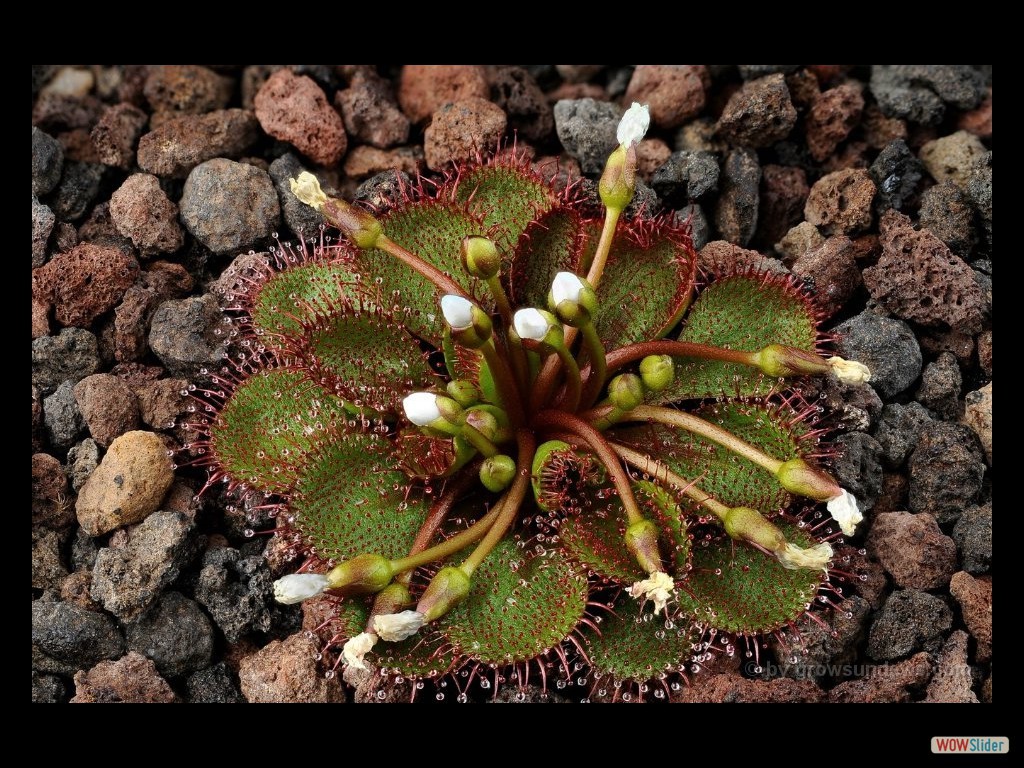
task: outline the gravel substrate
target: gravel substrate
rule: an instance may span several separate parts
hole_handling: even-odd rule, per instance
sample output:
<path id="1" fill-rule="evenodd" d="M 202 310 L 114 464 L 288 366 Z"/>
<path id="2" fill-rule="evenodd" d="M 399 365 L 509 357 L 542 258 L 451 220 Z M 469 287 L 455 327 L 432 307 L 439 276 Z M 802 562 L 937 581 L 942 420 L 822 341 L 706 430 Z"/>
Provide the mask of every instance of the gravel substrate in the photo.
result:
<path id="1" fill-rule="evenodd" d="M 271 584 L 288 567 L 274 538 L 251 533 L 272 527 L 263 510 L 227 498 L 216 488 L 195 499 L 206 476 L 169 458 L 186 441 L 187 387 L 220 362 L 231 340 L 220 309 L 237 273 L 275 243 L 316 228 L 318 218 L 290 194 L 287 180 L 305 168 L 343 196 L 380 202 L 395 192 L 396 174 L 435 176 L 513 136 L 541 170 L 594 180 L 604 167 L 623 108 L 634 100 L 650 104 L 652 129 L 638 150 L 641 181 L 634 204 L 691 218 L 701 267 L 709 271 L 751 265 L 797 275 L 816 294 L 840 355 L 867 363 L 873 373 L 870 389 L 815 383 L 839 448 L 833 472 L 861 500 L 867 518 L 848 551 L 865 580 L 836 613 L 831 632 L 806 621 L 803 649 L 784 651 L 769 641 L 758 668 L 739 658 L 712 664 L 672 697 L 680 701 L 991 702 L 992 566 L 992 120 L 991 67 L 794 65 L 572 66 L 39 66 L 32 66 L 32 702 L 323 702 L 408 700 L 408 691 L 380 692 L 374 679 L 325 676 L 301 607 L 275 604 Z"/>

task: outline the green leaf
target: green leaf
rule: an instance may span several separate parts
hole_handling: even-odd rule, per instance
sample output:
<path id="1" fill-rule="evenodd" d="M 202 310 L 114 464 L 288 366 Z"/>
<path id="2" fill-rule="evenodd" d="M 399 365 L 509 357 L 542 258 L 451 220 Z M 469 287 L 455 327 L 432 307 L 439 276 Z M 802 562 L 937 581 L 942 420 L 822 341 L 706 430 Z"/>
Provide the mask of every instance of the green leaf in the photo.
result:
<path id="1" fill-rule="evenodd" d="M 301 337 L 303 323 L 312 321 L 315 317 L 330 314 L 334 308 L 355 299 L 360 292 L 359 280 L 349 259 L 339 258 L 332 261 L 309 261 L 289 267 L 270 276 L 268 280 L 255 290 L 252 300 L 251 313 L 253 326 L 263 341 L 273 348 L 279 349 L 287 345 L 287 341 Z M 285 341 L 275 340 L 274 335 L 285 337 Z"/>
<path id="2" fill-rule="evenodd" d="M 562 207 L 553 209 L 526 228 L 516 247 L 511 270 L 510 299 L 516 307 L 547 307 L 547 296 L 554 278 L 559 271 L 579 272 L 582 249 L 582 221 L 574 209 Z"/>
<path id="3" fill-rule="evenodd" d="M 696 269 L 696 255 L 688 241 L 658 227 L 650 233 L 636 224 L 633 228 L 624 224 L 617 229 L 602 278 L 597 288 L 599 307 L 595 324 L 599 335 L 608 350 L 662 337 L 675 327 L 692 300 Z M 590 263 L 600 235 L 600 223 L 589 221 L 587 251 L 584 263 Z"/>
<path id="4" fill-rule="evenodd" d="M 566 518 L 559 531 L 562 545 L 569 557 L 603 578 L 618 583 L 629 584 L 647 577 L 625 545 L 624 538 L 628 523 L 624 509 L 609 485 L 591 492 L 582 512 Z M 661 528 L 660 539 L 663 559 L 674 578 L 684 578 L 688 570 L 690 545 L 685 513 L 676 500 L 667 492 L 650 482 L 641 481 L 634 484 L 635 494 L 642 513 Z"/>
<path id="5" fill-rule="evenodd" d="M 358 407 L 368 407 L 379 411 L 400 412 L 400 400 L 410 392 L 431 387 L 436 383 L 436 377 L 418 343 L 391 312 L 364 302 L 360 304 L 335 308 L 332 315 L 320 318 L 305 328 L 303 336 L 295 350 L 296 356 L 308 367 L 312 378 Z"/>
<path id="6" fill-rule="evenodd" d="M 719 630 L 742 634 L 770 633 L 795 620 L 810 606 L 824 577 L 824 571 L 805 569 L 787 570 L 773 557 L 744 544 L 735 542 L 727 536 L 721 536 L 695 546 L 693 554 L 693 569 L 684 589 L 679 590 L 679 603 L 682 612 L 697 622 Z M 780 527 L 790 542 L 805 547 L 814 543 L 810 536 L 794 524 L 780 523 Z"/>
<path id="7" fill-rule="evenodd" d="M 461 242 L 465 236 L 480 234 L 484 224 L 459 205 L 426 198 L 390 212 L 381 218 L 384 234 L 398 244 L 448 275 L 456 283 L 470 292 L 475 281 L 463 271 L 460 259 Z M 379 250 L 360 251 L 355 260 L 364 275 L 371 276 L 379 285 L 384 305 L 398 307 L 396 315 L 412 332 L 438 346 L 445 326 L 439 304 L 441 293 L 433 284 L 391 255 Z M 485 309 L 490 305 L 484 300 Z"/>
<path id="8" fill-rule="evenodd" d="M 509 664 L 532 659 L 561 643 L 576 627 L 586 610 L 587 579 L 555 549 L 539 552 L 532 543 L 522 546 L 509 536 L 500 542 L 474 573 L 470 595 L 441 621 L 443 631 L 458 652 L 486 664 Z"/>
<path id="9" fill-rule="evenodd" d="M 807 351 L 814 351 L 818 339 L 817 322 L 812 305 L 790 278 L 771 275 L 738 275 L 717 280 L 701 293 L 688 315 L 679 340 L 751 352 L 775 343 L 792 346 Z M 675 381 L 668 389 L 656 396 L 655 401 L 663 403 L 690 398 L 765 395 L 778 386 L 778 380 L 761 374 L 757 368 L 740 364 L 677 358 Z"/>
<path id="10" fill-rule="evenodd" d="M 407 555 L 414 538 L 428 511 L 429 505 L 420 492 L 409 492 L 409 481 L 401 471 L 393 466 L 391 442 L 375 432 L 340 435 L 334 442 L 322 447 L 316 459 L 307 466 L 295 488 L 289 507 L 296 528 L 318 557 L 340 561 L 365 553 L 373 553 L 394 559 Z"/>
<path id="11" fill-rule="evenodd" d="M 582 631 L 588 646 L 587 650 L 596 678 L 611 677 L 612 685 L 626 681 L 641 682 L 655 678 L 664 673 L 680 672 L 693 654 L 693 644 L 699 635 L 688 620 L 677 618 L 668 622 L 663 617 L 647 613 L 641 614 L 636 600 L 623 592 L 612 606 L 612 611 L 595 617 L 599 632 L 588 626 Z"/>
<path id="12" fill-rule="evenodd" d="M 346 423 L 345 403 L 310 380 L 304 372 L 289 368 L 263 370 L 248 377 L 231 394 L 210 425 L 210 445 L 220 469 L 235 481 L 267 493 L 286 493 L 299 479 L 308 465 L 317 459 L 321 450 Z"/>
<path id="13" fill-rule="evenodd" d="M 711 441 L 675 427 L 653 423 L 637 427 L 616 427 L 608 432 L 613 440 L 628 444 L 658 460 L 726 506 L 749 506 L 769 515 L 790 505 L 792 497 L 767 470 Z M 794 422 L 794 415 L 789 407 L 727 401 L 722 403 L 711 403 L 694 410 L 693 414 L 725 429 L 781 461 L 802 456 L 806 452 L 801 442 L 806 427 Z"/>
<path id="14" fill-rule="evenodd" d="M 476 234 L 490 234 L 503 258 L 505 271 L 508 266 L 508 258 L 528 224 L 548 212 L 556 204 L 556 197 L 550 186 L 544 183 L 540 176 L 530 170 L 526 161 L 519 162 L 504 155 L 489 164 L 476 166 L 460 174 L 453 199 L 467 206 L 470 212 L 483 222 L 484 228 Z"/>

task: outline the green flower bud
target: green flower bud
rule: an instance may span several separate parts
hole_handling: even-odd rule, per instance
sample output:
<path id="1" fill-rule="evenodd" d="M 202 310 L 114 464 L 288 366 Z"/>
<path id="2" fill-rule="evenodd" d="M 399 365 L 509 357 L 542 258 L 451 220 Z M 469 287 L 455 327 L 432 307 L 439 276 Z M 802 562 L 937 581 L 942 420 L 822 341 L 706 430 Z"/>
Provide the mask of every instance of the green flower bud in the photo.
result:
<path id="1" fill-rule="evenodd" d="M 482 483 L 488 490 L 496 493 L 501 491 L 510 485 L 515 476 L 516 470 L 515 460 L 506 455 L 500 454 L 495 456 L 485 459 L 480 468 L 479 476 Z"/>
<path id="2" fill-rule="evenodd" d="M 797 375 L 820 375 L 828 372 L 830 367 L 827 361 L 812 351 L 808 351 L 789 346 L 777 344 L 770 344 L 757 353 L 757 363 L 761 370 L 768 376 L 781 377 Z"/>
<path id="3" fill-rule="evenodd" d="M 480 401 L 480 392 L 476 385 L 471 381 L 462 379 L 449 382 L 446 388 L 449 395 L 462 407 L 467 408 L 474 405 Z"/>
<path id="4" fill-rule="evenodd" d="M 667 355 L 651 355 L 642 360 L 639 367 L 640 373 L 644 386 L 653 393 L 661 392 L 671 385 L 675 376 L 675 366 L 671 357 Z"/>
<path id="5" fill-rule="evenodd" d="M 620 411 L 627 412 L 643 403 L 644 395 L 643 383 L 636 374 L 626 373 L 615 376 L 608 384 L 608 400 Z"/>
<path id="6" fill-rule="evenodd" d="M 732 538 L 753 543 L 772 553 L 776 552 L 786 545 L 785 537 L 781 530 L 764 518 L 762 514 L 756 510 L 748 507 L 736 507 L 729 510 L 724 521 L 725 530 Z"/>
<path id="7" fill-rule="evenodd" d="M 663 570 L 658 544 L 659 531 L 656 525 L 648 520 L 641 520 L 630 525 L 627 529 L 625 535 L 625 543 L 627 548 L 633 555 L 643 571 L 649 574 Z"/>
<path id="8" fill-rule="evenodd" d="M 484 280 L 488 280 L 497 275 L 500 268 L 500 257 L 494 242 L 484 236 L 468 236 L 462 240 L 460 256 L 463 266 L 467 273 L 474 277 Z"/>
<path id="9" fill-rule="evenodd" d="M 445 615 L 469 595 L 471 584 L 471 578 L 458 567 L 449 566 L 441 569 L 434 577 L 422 595 L 415 611 L 422 613 L 425 622 L 431 622 Z"/>
<path id="10" fill-rule="evenodd" d="M 795 458 L 783 463 L 777 472 L 776 476 L 780 484 L 787 491 L 819 501 L 828 501 L 837 497 L 842 493 L 842 489 L 836 481 L 821 469 L 814 466 L 801 458 Z"/>
<path id="11" fill-rule="evenodd" d="M 327 574 L 328 584 L 327 589 L 343 595 L 357 595 L 377 593 L 389 585 L 394 575 L 390 560 L 380 555 L 372 554 L 362 554 L 337 565 Z"/>

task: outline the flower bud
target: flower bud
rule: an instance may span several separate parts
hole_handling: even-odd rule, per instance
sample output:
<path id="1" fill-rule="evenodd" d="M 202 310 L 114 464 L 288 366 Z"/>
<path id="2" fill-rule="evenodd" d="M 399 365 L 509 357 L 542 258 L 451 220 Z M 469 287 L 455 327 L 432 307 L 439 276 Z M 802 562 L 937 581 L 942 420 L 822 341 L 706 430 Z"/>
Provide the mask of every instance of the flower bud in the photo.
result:
<path id="1" fill-rule="evenodd" d="M 497 418 L 491 413 L 486 410 L 480 409 L 474 409 L 465 412 L 465 423 L 469 426 L 475 429 L 486 437 L 489 441 L 494 442 L 499 432 L 499 426 Z"/>
<path id="2" fill-rule="evenodd" d="M 493 241 L 483 236 L 468 236 L 462 240 L 460 256 L 463 266 L 467 273 L 474 277 L 484 280 L 489 280 L 498 274 L 500 267 L 500 257 Z"/>
<path id="3" fill-rule="evenodd" d="M 638 375 L 628 373 L 615 376 L 608 384 L 608 399 L 619 411 L 628 412 L 642 404 L 644 399 L 644 390 L 642 381 Z"/>
<path id="4" fill-rule="evenodd" d="M 450 397 L 458 403 L 461 407 L 467 408 L 474 405 L 479 402 L 481 397 L 479 389 L 472 381 L 464 379 L 457 379 L 448 383 L 446 389 Z"/>
<path id="5" fill-rule="evenodd" d="M 431 622 L 446 614 L 469 595 L 471 584 L 471 578 L 458 567 L 449 566 L 441 569 L 434 577 L 422 595 L 416 609 L 419 613 L 423 614 L 425 622 Z"/>
<path id="6" fill-rule="evenodd" d="M 803 350 L 795 347 L 778 344 L 772 344 L 765 347 L 757 353 L 757 363 L 762 372 L 769 376 L 782 377 L 797 375 L 815 375 L 827 373 L 830 369 L 828 362 L 813 351 Z"/>
<path id="7" fill-rule="evenodd" d="M 658 393 L 663 391 L 674 382 L 675 372 L 675 366 L 671 357 L 667 355 L 651 355 L 642 360 L 639 367 L 641 378 L 645 387 L 652 393 Z"/>
<path id="8" fill-rule="evenodd" d="M 451 336 L 454 341 L 462 346 L 472 349 L 476 349 L 484 345 L 491 337 L 493 328 L 491 319 L 481 308 L 474 303 L 460 296 L 450 294 L 442 297 L 441 302 L 442 313 L 450 329 Z"/>
<path id="9" fill-rule="evenodd" d="M 572 273 L 563 271 L 556 274 L 548 295 L 548 306 L 561 322 L 574 327 L 579 327 L 591 320 L 597 311 L 597 295 L 587 281 Z"/>
<path id="10" fill-rule="evenodd" d="M 641 520 L 629 525 L 624 536 L 626 546 L 644 572 L 652 574 L 663 570 L 658 545 L 658 538 L 659 532 L 657 526 L 649 520 Z"/>
<path id="11" fill-rule="evenodd" d="M 328 223 L 336 227 L 358 247 L 364 249 L 375 247 L 382 232 L 381 223 L 369 213 L 339 199 L 327 197 L 323 192 L 316 177 L 304 171 L 295 179 L 290 179 L 291 191 L 301 201 L 319 211 Z"/>
<path id="12" fill-rule="evenodd" d="M 342 595 L 356 595 L 377 593 L 389 585 L 394 575 L 390 560 L 380 555 L 372 554 L 362 554 L 336 565 L 327 575 L 329 583 L 327 589 Z"/>
<path id="13" fill-rule="evenodd" d="M 610 155 L 598 185 L 600 198 L 606 207 L 621 212 L 631 202 L 636 186 L 637 155 L 635 144 L 628 147 L 620 146 Z"/>
<path id="14" fill-rule="evenodd" d="M 408 420 L 417 426 L 433 428 L 447 434 L 452 432 L 451 427 L 459 424 L 462 414 L 462 407 L 453 399 L 430 392 L 415 392 L 406 396 L 403 400 L 403 409 Z"/>
<path id="15" fill-rule="evenodd" d="M 453 330 L 459 330 L 471 327 L 473 323 L 473 303 L 467 299 L 461 296 L 449 294 L 442 297 L 440 303 L 445 320 Z"/>
<path id="16" fill-rule="evenodd" d="M 842 491 L 837 482 L 821 469 L 800 458 L 795 458 L 784 462 L 777 472 L 776 477 L 783 488 L 788 491 L 818 501 L 826 501 L 836 498 Z"/>
<path id="17" fill-rule="evenodd" d="M 516 474 L 516 466 L 514 460 L 506 455 L 500 454 L 484 460 L 479 471 L 479 476 L 482 483 L 488 490 L 496 493 L 501 491 L 510 485 Z"/>
<path id="18" fill-rule="evenodd" d="M 866 383 L 871 380 L 871 373 L 869 368 L 865 365 L 859 362 L 853 361 L 849 361 L 837 356 L 833 356 L 828 359 L 828 363 L 832 370 L 839 380 L 845 383 L 855 384 Z"/>
<path id="19" fill-rule="evenodd" d="M 746 541 L 756 545 L 769 552 L 774 553 L 786 545 L 785 537 L 781 530 L 764 518 L 762 514 L 756 510 L 748 507 L 734 507 L 729 510 L 724 520 L 724 527 L 729 536 L 735 539 Z"/>
<path id="20" fill-rule="evenodd" d="M 857 524 L 863 521 L 863 516 L 859 509 L 856 498 L 845 489 L 841 489 L 840 495 L 828 501 L 827 509 L 834 520 L 838 522 L 843 533 L 848 536 L 854 535 Z"/>
<path id="21" fill-rule="evenodd" d="M 304 600 L 320 595 L 329 585 L 329 579 L 321 574 L 303 573 L 305 574 L 291 574 L 283 577 L 274 582 L 274 597 L 277 602 L 288 605 L 298 603 Z"/>
<path id="22" fill-rule="evenodd" d="M 551 313 L 533 308 L 525 308 L 517 311 L 514 316 L 513 321 L 514 330 L 522 341 L 532 345 L 541 344 L 553 347 L 557 347 L 564 343 L 564 333 L 561 326 Z"/>

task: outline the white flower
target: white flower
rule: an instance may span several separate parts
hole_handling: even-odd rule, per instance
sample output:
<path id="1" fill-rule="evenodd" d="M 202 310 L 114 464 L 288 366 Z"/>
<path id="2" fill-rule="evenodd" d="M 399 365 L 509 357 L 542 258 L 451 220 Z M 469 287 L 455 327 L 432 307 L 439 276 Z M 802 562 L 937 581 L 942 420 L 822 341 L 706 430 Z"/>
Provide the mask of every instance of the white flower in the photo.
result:
<path id="1" fill-rule="evenodd" d="M 827 360 L 837 378 L 844 383 L 857 384 L 865 383 L 871 381 L 871 373 L 869 368 L 865 365 L 859 362 L 846 360 L 842 357 L 834 356 Z"/>
<path id="2" fill-rule="evenodd" d="M 649 130 L 650 121 L 649 106 L 634 102 L 624 114 L 617 128 L 617 139 L 620 144 L 628 149 L 631 144 L 639 142 Z"/>
<path id="3" fill-rule="evenodd" d="M 546 337 L 550 329 L 550 324 L 545 315 L 535 308 L 525 308 L 517 311 L 514 316 L 514 327 L 520 338 L 541 341 Z"/>
<path id="4" fill-rule="evenodd" d="M 473 303 L 461 296 L 449 294 L 442 297 L 440 304 L 445 320 L 452 329 L 457 330 L 468 328 L 473 325 Z"/>
<path id="5" fill-rule="evenodd" d="M 833 550 L 827 542 L 823 542 L 809 548 L 805 549 L 788 542 L 781 552 L 776 553 L 778 560 L 785 568 L 793 570 L 801 568 L 814 569 L 827 569 L 827 565 L 833 555 Z"/>
<path id="6" fill-rule="evenodd" d="M 414 424 L 418 426 L 426 426 L 440 418 L 441 414 L 437 404 L 436 395 L 426 392 L 415 392 L 403 398 L 403 408 L 407 418 Z"/>
<path id="7" fill-rule="evenodd" d="M 636 582 L 627 590 L 631 596 L 643 602 L 647 600 L 653 600 L 655 612 L 661 613 L 665 608 L 674 591 L 674 581 L 666 572 L 656 571 L 649 578 Z"/>
<path id="8" fill-rule="evenodd" d="M 284 604 L 294 604 L 321 594 L 327 587 L 329 583 L 328 579 L 320 574 L 310 574 L 293 574 L 285 576 L 274 582 L 274 596 L 277 602 Z"/>
<path id="9" fill-rule="evenodd" d="M 327 199 L 320 186 L 319 182 L 315 176 L 308 172 L 304 171 L 296 178 L 290 179 L 290 187 L 293 195 L 301 201 L 319 211 Z"/>
<path id="10" fill-rule="evenodd" d="M 364 660 L 365 654 L 369 652 L 374 646 L 378 639 L 377 635 L 364 632 L 348 640 L 344 645 L 342 651 L 343 657 L 346 663 L 351 667 L 357 669 L 367 669 Z"/>
<path id="11" fill-rule="evenodd" d="M 396 642 L 404 640 L 416 633 L 424 625 L 424 615 L 416 611 L 408 610 L 395 614 L 381 614 L 373 617 L 373 628 L 381 639 L 390 642 Z"/>
<path id="12" fill-rule="evenodd" d="M 584 290 L 585 286 L 578 276 L 570 272 L 563 271 L 556 274 L 551 287 L 553 302 L 556 307 L 564 301 L 570 301 L 576 303 L 580 302 L 580 294 Z"/>
<path id="13" fill-rule="evenodd" d="M 838 522 L 844 534 L 851 537 L 855 532 L 857 524 L 863 520 L 863 515 L 859 510 L 856 498 L 844 488 L 839 496 L 828 501 L 827 508 L 832 517 Z"/>

